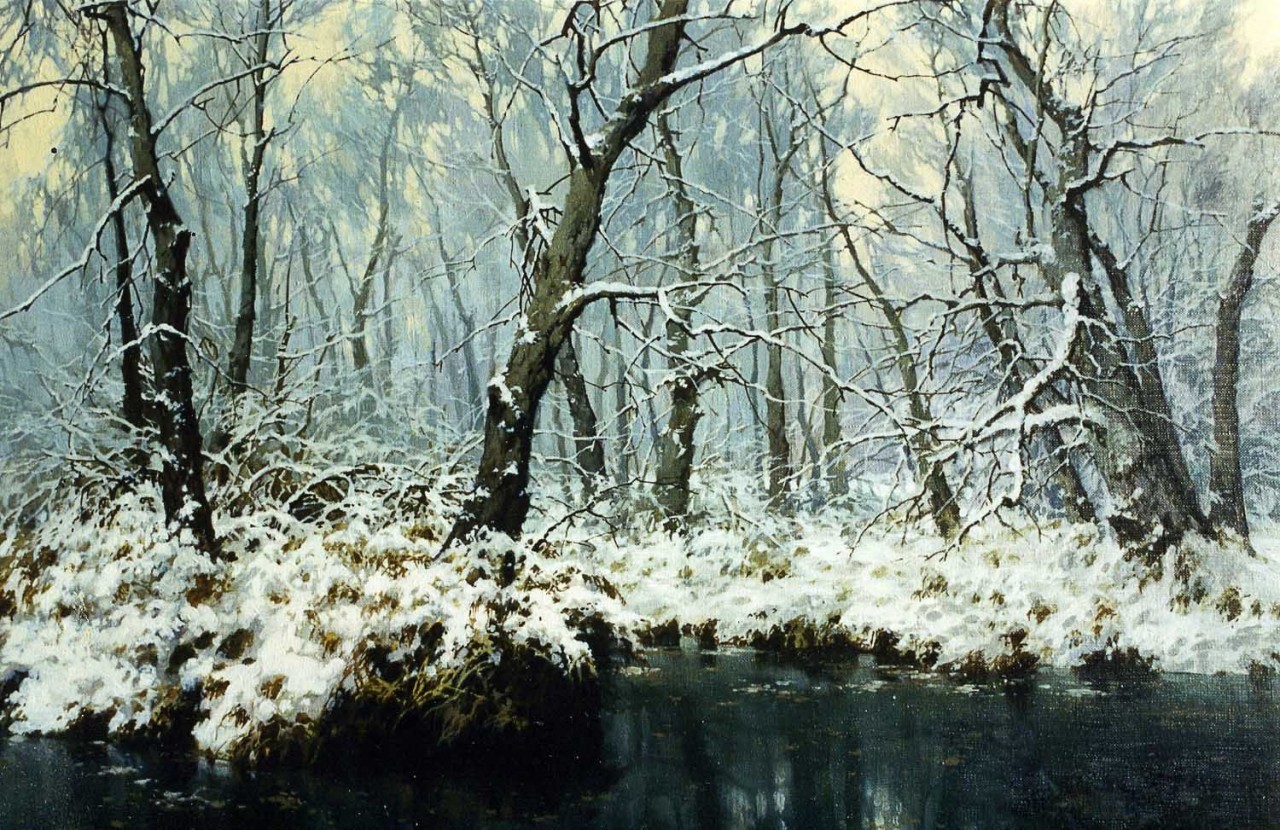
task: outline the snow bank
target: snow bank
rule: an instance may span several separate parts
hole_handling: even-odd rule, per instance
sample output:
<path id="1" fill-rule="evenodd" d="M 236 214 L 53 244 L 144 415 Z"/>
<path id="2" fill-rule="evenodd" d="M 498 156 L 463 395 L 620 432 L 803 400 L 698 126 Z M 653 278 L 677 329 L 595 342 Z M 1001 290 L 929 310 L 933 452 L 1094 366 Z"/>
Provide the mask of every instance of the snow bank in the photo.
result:
<path id="1" fill-rule="evenodd" d="M 981 527 L 962 545 L 944 553 L 936 538 L 885 528 L 865 533 L 851 515 L 780 519 L 737 505 L 703 517 L 685 540 L 643 528 L 645 513 L 633 509 L 630 530 L 578 526 L 547 542 L 498 539 L 471 551 L 440 554 L 448 507 L 436 494 L 427 519 L 408 520 L 384 501 L 355 493 L 342 506 L 341 524 L 306 523 L 273 509 L 218 520 L 234 562 L 215 566 L 164 531 L 155 498 L 131 495 L 91 521 L 70 509 L 52 514 L 36 529 L 0 539 L 0 695 L 10 690 L 6 716 L 14 733 L 58 732 L 90 724 L 112 735 L 162 734 L 177 727 L 209 754 L 254 760 L 284 736 L 305 741 L 321 734 L 345 702 L 369 701 L 438 714 L 446 740 L 475 721 L 517 722 L 521 713 L 487 706 L 476 678 L 502 675 L 514 686 L 537 684 L 522 668 L 531 657 L 562 678 L 589 678 L 595 670 L 583 631 L 598 623 L 623 640 L 672 622 L 728 645 L 777 641 L 777 633 L 808 628 L 865 650 L 889 634 L 899 653 L 914 653 L 939 666 L 996 664 L 1071 666 L 1133 648 L 1162 670 L 1210 673 L 1269 670 L 1280 663 L 1280 538 L 1257 539 L 1258 555 L 1205 542 L 1172 554 L 1162 577 L 1152 581 L 1092 526 Z M 514 584 L 499 584 L 504 559 L 516 563 Z"/>
<path id="2" fill-rule="evenodd" d="M 1239 546 L 1202 543 L 1181 552 L 1195 562 L 1190 588 L 1178 580 L 1171 565 L 1161 580 L 1143 582 L 1140 569 L 1093 526 L 1049 526 L 1039 529 L 982 528 L 957 549 L 946 551 L 936 538 L 877 531 L 858 536 L 858 526 L 835 520 L 772 520 L 749 529 L 703 529 L 684 543 L 656 534 L 621 547 L 596 546 L 589 563 L 609 575 L 637 619 L 660 623 L 672 620 L 696 630 L 714 620 L 717 640 L 747 645 L 776 628 L 798 620 L 839 632 L 868 647 L 881 630 L 901 637 L 900 650 L 935 654 L 938 666 L 957 662 L 976 652 L 991 658 L 1010 652 L 1010 635 L 1044 665 L 1073 667 L 1093 652 L 1134 648 L 1166 672 L 1247 672 L 1252 664 L 1280 666 L 1280 538 L 1258 539 L 1259 556 L 1250 558 Z"/>

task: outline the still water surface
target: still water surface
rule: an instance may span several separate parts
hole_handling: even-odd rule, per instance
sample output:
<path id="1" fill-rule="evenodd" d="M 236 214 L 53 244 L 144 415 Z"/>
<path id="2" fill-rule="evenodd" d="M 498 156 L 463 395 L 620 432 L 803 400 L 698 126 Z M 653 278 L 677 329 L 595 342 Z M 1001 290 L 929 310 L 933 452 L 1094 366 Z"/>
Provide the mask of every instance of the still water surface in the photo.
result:
<path id="1" fill-rule="evenodd" d="M 1280 828 L 1280 690 L 1242 678 L 1170 676 L 1137 688 L 1098 688 L 1064 674 L 1042 673 L 1020 692 L 960 687 L 940 680 L 850 666 L 802 669 L 752 654 L 713 655 L 658 654 L 645 672 L 631 671 L 610 681 L 604 731 L 604 762 L 560 773 L 533 786 L 503 776 L 445 773 L 350 776 L 289 774 L 245 777 L 185 760 L 128 753 L 112 747 L 46 739 L 0 742 L 0 828 L 342 828 L 793 828 Z"/>

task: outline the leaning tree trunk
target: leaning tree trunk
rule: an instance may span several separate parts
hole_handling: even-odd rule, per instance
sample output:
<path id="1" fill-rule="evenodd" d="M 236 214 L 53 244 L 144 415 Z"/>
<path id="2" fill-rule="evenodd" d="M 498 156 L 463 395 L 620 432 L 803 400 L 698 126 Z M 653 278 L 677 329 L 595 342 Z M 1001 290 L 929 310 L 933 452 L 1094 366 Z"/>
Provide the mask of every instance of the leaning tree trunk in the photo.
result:
<path id="1" fill-rule="evenodd" d="M 604 442 L 599 430 L 599 420 L 591 399 L 571 336 L 557 357 L 555 374 L 564 390 L 571 418 L 575 450 L 574 465 L 582 483 L 584 499 L 593 499 L 607 474 Z M 515 216 L 513 231 L 515 241 L 526 258 L 534 251 L 529 229 L 531 205 L 517 179 L 506 150 L 505 126 L 496 101 L 493 76 L 489 70 L 478 37 L 472 40 L 473 54 L 468 66 L 481 87 L 481 96 L 491 133 L 491 153 L 499 180 L 508 194 Z M 462 315 L 463 305 L 450 274 L 457 311 Z"/>
<path id="2" fill-rule="evenodd" d="M 984 11 L 984 42 L 1004 55 L 997 77 L 1016 80 L 1036 101 L 1063 140 L 1057 157 L 1058 183 L 1046 195 L 1053 208 L 1049 218 L 1055 261 L 1042 266 L 1051 289 L 1058 291 L 1068 273 L 1078 274 L 1082 288 L 1080 311 L 1085 324 L 1070 357 L 1082 391 L 1101 423 L 1092 452 L 1114 504 L 1107 520 L 1121 546 L 1158 573 L 1164 553 L 1190 533 L 1204 534 L 1210 526 L 1202 510 L 1174 426 L 1160 371 L 1159 356 L 1142 307 L 1130 294 L 1125 271 L 1091 231 L 1086 200 L 1089 190 L 1100 181 L 1093 168 L 1087 115 L 1081 108 L 1056 96 L 1030 58 L 1019 48 L 1008 19 L 1011 0 L 989 0 Z M 1096 255 L 1123 319 L 1113 321 L 1093 266 Z M 1015 148 L 1029 169 L 1036 169 L 1035 144 L 1022 144 L 1014 137 Z M 1128 339 L 1115 334 L 1128 329 Z"/>
<path id="3" fill-rule="evenodd" d="M 270 35 L 270 0 L 261 0 L 259 13 L 258 30 L 255 35 L 255 67 L 250 75 L 253 91 L 249 114 L 250 124 L 248 133 L 251 149 L 244 159 L 246 198 L 243 216 L 241 281 L 232 348 L 229 356 L 228 375 L 232 397 L 237 397 L 246 389 L 252 356 L 258 294 L 258 278 L 261 259 L 260 229 L 261 201 L 260 182 L 268 139 L 264 127 L 266 88 L 265 71 Z"/>
<path id="4" fill-rule="evenodd" d="M 945 539 L 954 539 L 960 532 L 962 525 L 959 505 L 938 455 L 938 441 L 934 433 L 933 418 L 927 398 L 922 388 L 916 363 L 915 352 L 899 311 L 885 294 L 881 285 L 863 262 L 848 224 L 841 220 L 831 189 L 829 175 L 824 172 L 820 184 L 823 204 L 830 218 L 838 225 L 841 241 L 861 280 L 871 294 L 873 304 L 886 322 L 894 352 L 894 360 L 907 402 L 912 428 L 907 443 L 915 463 L 920 489 L 939 534 Z"/>
<path id="5" fill-rule="evenodd" d="M 601 209 L 613 165 L 645 125 L 651 113 L 680 87 L 665 77 L 675 66 L 684 32 L 687 0 L 663 0 L 656 19 L 673 22 L 649 29 L 647 54 L 634 89 L 621 99 L 616 112 L 592 147 L 579 146 L 579 161 L 570 174 L 562 216 L 549 243 L 534 263 L 532 290 L 525 313 L 524 331 L 518 331 L 505 366 L 489 385 L 483 449 L 474 489 L 456 520 L 445 545 L 468 540 L 484 529 L 519 536 L 530 506 L 529 467 L 538 407 L 553 375 L 556 357 L 587 302 L 568 302 L 570 293 L 582 285 L 587 257 L 601 226 Z"/>
<path id="6" fill-rule="evenodd" d="M 1253 284 L 1255 266 L 1261 244 L 1270 226 L 1280 212 L 1280 203 L 1265 209 L 1259 204 L 1248 223 L 1244 244 L 1234 264 L 1225 289 L 1220 296 L 1217 318 L 1212 407 L 1214 419 L 1214 447 L 1210 461 L 1210 521 L 1216 527 L 1232 530 L 1247 540 L 1249 534 L 1240 457 L 1239 416 L 1237 402 L 1241 320 L 1244 303 Z"/>
<path id="7" fill-rule="evenodd" d="M 177 211 L 160 170 L 152 118 L 145 99 L 144 72 L 139 47 L 132 30 L 126 5 L 121 2 L 99 7 L 98 13 L 109 28 L 120 65 L 122 83 L 129 99 L 132 167 L 147 205 L 147 221 L 155 252 L 151 348 L 158 427 L 165 451 L 160 480 L 166 520 L 190 532 L 196 547 L 216 560 L 223 556 L 213 529 L 211 513 L 203 479 L 202 443 L 197 411 L 193 403 L 192 372 L 186 349 L 192 289 L 186 261 L 193 235 Z"/>
<path id="8" fill-rule="evenodd" d="M 861 279 L 871 293 L 874 303 L 885 320 L 891 337 L 891 344 L 895 351 L 894 360 L 907 402 L 912 428 L 908 441 L 915 462 L 921 490 L 928 504 L 929 512 L 940 535 L 945 539 L 954 539 L 961 531 L 961 517 L 957 500 L 938 455 L 938 442 L 934 433 L 933 417 L 928 401 L 922 388 L 913 347 L 898 309 L 888 299 L 879 283 L 862 262 L 847 226 L 842 225 L 842 232 L 846 246 Z"/>

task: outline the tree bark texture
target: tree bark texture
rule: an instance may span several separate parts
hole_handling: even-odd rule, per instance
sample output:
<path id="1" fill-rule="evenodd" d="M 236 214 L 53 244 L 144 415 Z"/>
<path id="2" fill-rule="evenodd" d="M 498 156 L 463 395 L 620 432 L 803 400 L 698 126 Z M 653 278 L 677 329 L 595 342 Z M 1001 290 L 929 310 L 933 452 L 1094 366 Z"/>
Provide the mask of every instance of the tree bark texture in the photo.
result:
<path id="1" fill-rule="evenodd" d="M 624 97 L 593 148 L 579 148 L 581 156 L 570 174 L 561 218 L 546 249 L 539 254 L 533 268 L 533 282 L 522 331 L 518 331 L 505 366 L 489 385 L 482 455 L 473 492 L 464 504 L 445 544 L 470 540 L 484 529 L 518 537 L 530 507 L 529 464 L 538 407 L 553 376 L 556 358 L 584 305 L 563 301 L 583 283 L 587 256 L 599 232 L 601 208 L 612 168 L 632 140 L 643 130 L 651 113 L 676 89 L 661 79 L 675 67 L 684 31 L 683 19 L 649 30 L 646 56 L 633 90 Z M 661 21 L 684 16 L 688 0 L 663 0 L 657 17 Z"/>
<path id="2" fill-rule="evenodd" d="M 196 547 L 217 560 L 223 555 L 212 525 L 211 509 L 205 491 L 201 432 L 193 397 L 191 368 L 186 349 L 192 287 L 186 264 L 192 236 L 175 207 L 160 170 L 151 114 L 146 102 L 143 64 L 124 2 L 102 6 L 100 13 L 111 34 L 120 67 L 122 84 L 129 98 L 131 129 L 131 156 L 134 176 L 142 184 L 141 191 L 147 203 L 147 222 L 154 248 L 153 307 L 150 345 L 158 427 L 165 451 L 160 481 L 167 521 L 189 531 Z"/>
<path id="3" fill-rule="evenodd" d="M 1269 228 L 1280 211 L 1280 203 L 1264 209 L 1260 204 L 1248 222 L 1244 243 L 1234 263 L 1226 285 L 1220 296 L 1217 318 L 1212 401 L 1214 444 L 1210 468 L 1210 520 L 1215 527 L 1229 529 L 1247 539 L 1249 531 L 1241 468 L 1239 415 L 1237 402 L 1240 344 L 1240 330 L 1243 307 L 1254 282 L 1254 272 L 1259 250 Z"/>
<path id="4" fill-rule="evenodd" d="M 228 375 L 232 397 L 237 396 L 246 390 L 251 362 L 259 290 L 258 281 L 261 258 L 261 199 L 260 184 L 268 138 L 264 130 L 266 85 L 264 65 L 268 55 L 270 32 L 270 0 L 261 0 L 258 18 L 258 30 L 254 36 L 254 58 L 256 67 L 250 75 L 252 91 L 249 113 L 250 124 L 247 138 L 252 144 L 244 160 L 244 171 L 246 198 L 243 215 L 241 279 L 233 342 L 229 358 Z"/>

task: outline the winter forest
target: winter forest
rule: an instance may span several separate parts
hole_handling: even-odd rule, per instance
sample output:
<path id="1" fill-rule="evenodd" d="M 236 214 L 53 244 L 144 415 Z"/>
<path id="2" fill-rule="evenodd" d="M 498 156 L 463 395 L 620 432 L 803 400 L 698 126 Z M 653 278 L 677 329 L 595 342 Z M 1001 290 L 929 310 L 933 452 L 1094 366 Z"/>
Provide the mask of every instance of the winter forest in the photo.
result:
<path id="1" fill-rule="evenodd" d="M 1272 676 L 1280 666 L 1280 390 L 1275 381 L 1280 122 L 1271 4 L 1213 0 L 234 0 L 9 0 L 0 13 L 0 728 L 14 735 L 64 733 L 174 741 L 238 763 L 307 762 L 366 741 L 438 748 L 574 729 L 599 706 L 601 676 L 660 647 L 751 647 L 778 652 L 860 654 L 971 683 L 1011 681 L 1047 668 Z"/>

